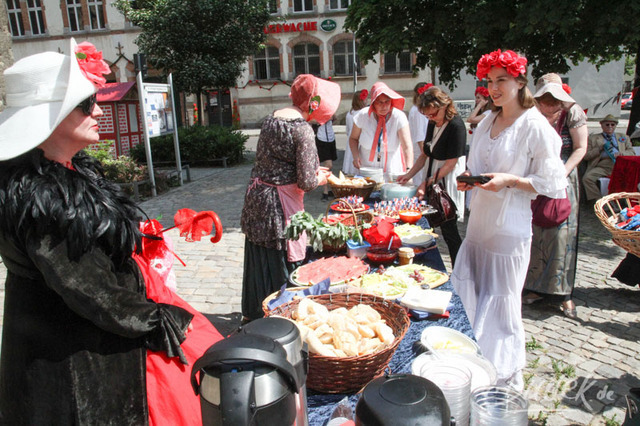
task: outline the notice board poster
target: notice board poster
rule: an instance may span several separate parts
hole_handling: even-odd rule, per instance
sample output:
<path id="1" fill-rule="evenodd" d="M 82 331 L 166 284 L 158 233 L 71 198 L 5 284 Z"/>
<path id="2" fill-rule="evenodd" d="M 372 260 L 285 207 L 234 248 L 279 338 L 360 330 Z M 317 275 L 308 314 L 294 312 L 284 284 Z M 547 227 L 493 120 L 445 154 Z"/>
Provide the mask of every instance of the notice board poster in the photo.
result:
<path id="1" fill-rule="evenodd" d="M 162 135 L 172 133 L 174 128 L 173 105 L 170 88 L 169 84 L 143 83 L 144 109 L 145 119 L 147 123 L 148 136 L 153 137 Z"/>

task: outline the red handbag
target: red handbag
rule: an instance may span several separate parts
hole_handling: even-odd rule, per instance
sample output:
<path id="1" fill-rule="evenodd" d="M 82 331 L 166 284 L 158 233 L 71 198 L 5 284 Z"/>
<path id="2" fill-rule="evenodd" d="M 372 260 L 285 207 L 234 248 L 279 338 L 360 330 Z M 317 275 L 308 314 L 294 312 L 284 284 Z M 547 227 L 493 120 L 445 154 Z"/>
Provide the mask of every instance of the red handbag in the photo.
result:
<path id="1" fill-rule="evenodd" d="M 544 228 L 549 228 L 556 227 L 565 221 L 569 216 L 571 212 L 571 204 L 565 190 L 565 198 L 559 199 L 550 198 L 543 195 L 538 195 L 536 199 L 531 202 L 532 214 L 532 223 L 537 226 Z"/>

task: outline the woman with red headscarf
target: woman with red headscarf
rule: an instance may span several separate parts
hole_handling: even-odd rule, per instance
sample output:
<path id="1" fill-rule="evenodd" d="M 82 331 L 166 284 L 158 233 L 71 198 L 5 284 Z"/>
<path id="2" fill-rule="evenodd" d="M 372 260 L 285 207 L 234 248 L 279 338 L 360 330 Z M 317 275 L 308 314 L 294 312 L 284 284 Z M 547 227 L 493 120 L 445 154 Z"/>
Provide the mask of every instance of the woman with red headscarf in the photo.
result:
<path id="1" fill-rule="evenodd" d="M 382 169 L 386 175 L 393 174 L 402 174 L 413 166 L 413 150 L 408 120 L 403 111 L 405 99 L 382 82 L 377 82 L 371 88 L 371 105 L 361 110 L 354 118 L 354 124 L 349 140 L 349 145 L 354 159 L 353 163 L 356 168 L 367 167 Z"/>
<path id="2" fill-rule="evenodd" d="M 320 168 L 314 133 L 309 122 L 324 124 L 335 114 L 341 99 L 341 92 L 338 84 L 307 74 L 301 74 L 293 81 L 290 92 L 291 104 L 275 111 L 263 120 L 257 146 L 256 161 L 251 173 L 251 179 L 246 192 L 241 218 L 241 226 L 245 237 L 242 307 L 243 321 L 263 318 L 262 300 L 288 282 L 289 274 L 304 261 L 306 251 L 306 235 L 295 241 L 285 239 L 285 230 L 291 215 L 304 210 L 304 194 L 320 185 L 325 185 L 330 171 Z"/>
<path id="3" fill-rule="evenodd" d="M 483 175 L 490 178 L 489 182 L 474 186 L 459 182 L 458 190 L 474 190 L 466 236 L 460 248 L 451 280 L 462 301 L 483 354 L 497 367 L 499 384 L 509 384 L 518 389 L 523 389 L 522 369 L 525 365 L 525 334 L 521 316 L 521 294 L 527 272 L 530 256 L 532 211 L 531 202 L 539 193 L 552 198 L 564 198 L 567 184 L 564 166 L 560 158 L 561 139 L 535 105 L 535 101 L 527 86 L 526 59 L 514 52 L 498 50 L 482 57 L 478 63 L 477 76 L 480 80 L 487 78 L 489 92 L 493 102 L 492 112 L 479 123 L 469 155 L 467 175 Z"/>

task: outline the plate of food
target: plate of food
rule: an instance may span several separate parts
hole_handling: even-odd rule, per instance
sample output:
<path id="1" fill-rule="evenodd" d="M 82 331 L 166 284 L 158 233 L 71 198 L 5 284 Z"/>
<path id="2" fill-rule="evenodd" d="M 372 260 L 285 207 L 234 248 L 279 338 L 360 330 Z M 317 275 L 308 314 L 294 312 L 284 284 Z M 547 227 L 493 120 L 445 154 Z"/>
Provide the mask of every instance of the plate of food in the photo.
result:
<path id="1" fill-rule="evenodd" d="M 356 195 L 351 195 L 346 197 L 340 198 L 330 206 L 332 210 L 344 213 L 357 212 L 361 212 L 369 209 L 370 207 L 362 202 L 365 200 L 361 197 Z"/>
<path id="2" fill-rule="evenodd" d="M 434 233 L 432 229 L 424 229 L 418 225 L 406 224 L 395 226 L 394 230 L 401 239 L 403 245 L 411 247 L 427 247 L 433 245 L 437 234 Z"/>
<path id="3" fill-rule="evenodd" d="M 356 279 L 369 272 L 370 267 L 359 258 L 351 258 L 344 256 L 331 257 L 321 258 L 317 260 L 298 267 L 290 276 L 290 280 L 294 285 L 305 287 L 311 286 L 330 277 L 330 285 L 333 286 L 345 283 Z"/>
<path id="4" fill-rule="evenodd" d="M 449 327 L 435 326 L 424 328 L 419 342 L 431 352 L 437 352 L 440 354 L 448 354 L 452 353 L 461 354 L 482 354 L 479 345 L 469 337 L 462 333 Z"/>
<path id="5" fill-rule="evenodd" d="M 354 212 L 356 213 L 364 211 L 365 211 L 371 208 L 367 205 L 363 205 L 358 207 L 351 208 L 342 206 L 335 204 L 331 206 L 331 210 L 333 210 L 342 213 L 349 213 Z"/>
<path id="6" fill-rule="evenodd" d="M 410 288 L 424 285 L 430 288 L 434 288 L 447 282 L 449 278 L 447 274 L 428 267 L 423 265 L 413 264 L 399 266 L 393 266 L 386 268 L 380 268 L 377 272 L 364 275 L 350 283 L 353 286 L 359 287 L 365 292 L 393 300 L 403 296 Z"/>

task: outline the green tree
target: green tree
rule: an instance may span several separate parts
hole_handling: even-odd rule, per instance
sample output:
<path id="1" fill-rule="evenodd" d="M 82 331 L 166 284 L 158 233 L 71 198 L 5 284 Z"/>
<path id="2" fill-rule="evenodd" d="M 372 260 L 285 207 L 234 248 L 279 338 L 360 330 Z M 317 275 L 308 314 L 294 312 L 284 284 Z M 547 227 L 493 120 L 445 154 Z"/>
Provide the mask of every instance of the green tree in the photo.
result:
<path id="1" fill-rule="evenodd" d="M 240 1 L 236 0 L 116 0 L 115 5 L 132 23 L 140 27 L 142 31 L 136 42 L 153 66 L 167 73 L 173 72 L 176 85 L 183 90 L 193 93 L 201 93 L 202 89 L 233 86 L 240 75 L 247 57 L 253 54 L 265 42 L 264 26 L 268 24 L 270 17 L 266 0 Z"/>
<path id="2" fill-rule="evenodd" d="M 462 71 L 474 73 L 477 61 L 481 55 L 499 48 L 509 48 L 523 53 L 528 59 L 534 77 L 550 72 L 565 73 L 575 64 L 586 59 L 598 66 L 629 54 L 636 54 L 635 88 L 640 86 L 640 5 L 638 1 L 616 2 L 604 2 L 597 0 L 560 1 L 556 0 L 453 0 L 448 2 L 433 0 L 352 0 L 345 23 L 345 28 L 356 33 L 359 43 L 359 55 L 364 60 L 371 60 L 379 52 L 398 53 L 407 48 L 416 54 L 416 68 L 421 69 L 428 65 L 431 69 L 437 68 L 440 82 L 453 88 Z M 640 101 L 632 109 L 630 126 L 635 125 L 634 117 L 640 118 Z"/>

